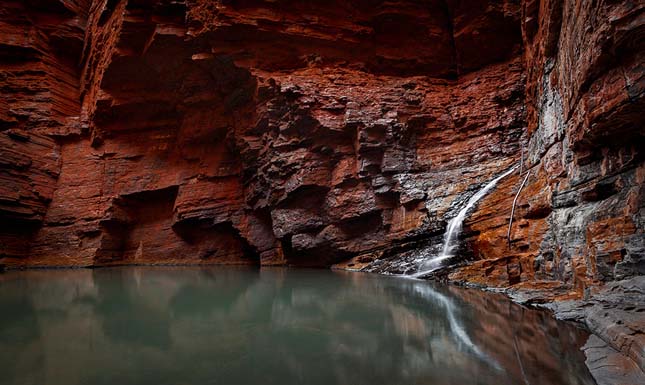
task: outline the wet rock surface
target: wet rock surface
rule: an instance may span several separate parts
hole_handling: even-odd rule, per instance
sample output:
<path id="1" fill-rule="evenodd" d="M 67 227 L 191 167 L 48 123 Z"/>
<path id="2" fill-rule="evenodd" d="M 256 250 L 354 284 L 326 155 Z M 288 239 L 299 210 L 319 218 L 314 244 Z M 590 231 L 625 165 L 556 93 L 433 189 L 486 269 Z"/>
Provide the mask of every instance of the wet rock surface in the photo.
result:
<path id="1" fill-rule="evenodd" d="M 642 276 L 610 283 L 597 293 L 586 299 L 554 302 L 544 306 L 554 312 L 555 316 L 560 319 L 582 322 L 595 336 L 590 339 L 584 349 L 588 359 L 588 365 L 597 382 L 601 384 L 607 383 L 636 384 L 645 382 L 645 335 L 643 331 L 645 307 L 645 277 Z M 631 358 L 626 361 L 625 356 Z"/>
<path id="2" fill-rule="evenodd" d="M 582 295 L 603 283 L 643 274 L 643 242 L 645 238 L 643 220 L 645 202 L 643 185 L 644 179 L 642 117 L 633 111 L 643 106 L 643 48 L 631 38 L 641 41 L 642 22 L 639 16 L 643 6 L 625 2 L 592 4 L 578 1 L 552 2 L 527 2 L 522 5 L 526 19 L 523 25 L 527 76 L 526 93 L 529 142 L 525 149 L 524 171 L 529 173 L 526 186 L 519 192 L 512 229 L 507 240 L 509 217 L 502 221 L 493 213 L 509 208 L 524 175 L 509 178 L 485 199 L 466 224 L 479 233 L 469 239 L 473 249 L 490 261 L 456 273 L 455 279 L 508 286 L 507 272 L 514 264 L 520 268 L 520 281 L 561 281 Z M 509 247 L 501 247 L 505 239 Z"/>
<path id="3" fill-rule="evenodd" d="M 592 335 L 582 349 L 587 357 L 586 363 L 598 385 L 609 384 L 617 384 L 634 385 L 643 383 L 645 377 L 636 365 L 632 362 L 624 359 L 624 356 L 611 347 L 599 337 Z"/>

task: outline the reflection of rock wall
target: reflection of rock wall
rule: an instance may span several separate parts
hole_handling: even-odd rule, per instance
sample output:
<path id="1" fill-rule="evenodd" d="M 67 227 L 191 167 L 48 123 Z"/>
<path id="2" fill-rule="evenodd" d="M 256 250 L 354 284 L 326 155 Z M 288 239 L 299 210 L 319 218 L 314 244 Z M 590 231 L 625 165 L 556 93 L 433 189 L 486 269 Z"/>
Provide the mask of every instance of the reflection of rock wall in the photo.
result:
<path id="1" fill-rule="evenodd" d="M 163 383 L 223 382 L 233 384 L 257 383 L 260 378 L 269 384 L 288 383 L 469 383 L 475 377 L 483 384 L 515 385 L 527 378 L 531 384 L 590 384 L 579 345 L 584 341 L 581 331 L 538 312 L 525 309 L 500 296 L 480 292 L 434 287 L 431 283 L 366 275 L 307 270 L 224 268 L 129 268 L 11 272 L 0 276 L 0 303 L 14 310 L 0 318 L 0 359 L 8 365 L 0 374 L 0 382 L 80 384 L 137 383 L 152 381 Z"/>
<path id="2" fill-rule="evenodd" d="M 587 337 L 582 337 L 585 333 L 574 327 L 564 327 L 546 312 L 511 305 L 505 300 L 500 300 L 494 296 L 480 296 L 478 291 L 450 288 L 451 293 L 462 301 L 472 305 L 477 311 L 478 326 L 472 339 L 492 349 L 486 353 L 502 362 L 513 362 L 513 375 L 520 379 L 519 383 L 536 383 L 555 384 L 563 381 L 559 376 L 565 373 L 578 373 L 586 370 L 584 362 L 573 360 L 561 360 L 561 358 L 540 354 L 546 349 L 555 349 L 565 355 L 578 356 L 580 347 L 573 341 L 584 341 Z"/>

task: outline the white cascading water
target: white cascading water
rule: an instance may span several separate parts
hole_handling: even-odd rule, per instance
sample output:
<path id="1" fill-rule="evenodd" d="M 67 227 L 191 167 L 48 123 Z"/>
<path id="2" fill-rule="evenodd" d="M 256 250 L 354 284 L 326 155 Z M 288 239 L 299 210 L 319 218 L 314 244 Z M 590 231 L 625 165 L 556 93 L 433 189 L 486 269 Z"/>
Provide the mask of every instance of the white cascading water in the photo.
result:
<path id="1" fill-rule="evenodd" d="M 441 254 L 435 257 L 425 261 L 421 264 L 417 273 L 413 274 L 413 277 L 419 277 L 429 273 L 441 267 L 443 261 L 453 257 L 453 252 L 456 245 L 455 240 L 457 240 L 462 228 L 466 216 L 479 200 L 485 196 L 499 181 L 513 172 L 518 166 L 514 166 L 505 172 L 491 181 L 469 199 L 467 203 L 459 212 L 455 217 L 451 219 L 447 227 L 444 237 L 443 248 Z"/>

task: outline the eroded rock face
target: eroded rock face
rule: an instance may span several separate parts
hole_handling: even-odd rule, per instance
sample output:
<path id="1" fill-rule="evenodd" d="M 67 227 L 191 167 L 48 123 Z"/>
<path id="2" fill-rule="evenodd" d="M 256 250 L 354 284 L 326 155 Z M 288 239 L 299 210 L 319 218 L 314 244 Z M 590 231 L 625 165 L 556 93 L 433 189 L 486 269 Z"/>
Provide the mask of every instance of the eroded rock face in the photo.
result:
<path id="1" fill-rule="evenodd" d="M 8 186 L 2 196 L 4 232 L 3 263 L 10 266 L 106 265 L 128 263 L 248 263 L 328 266 L 355 256 L 364 261 L 392 257 L 440 237 L 448 214 L 455 211 L 476 184 L 515 162 L 525 125 L 524 74 L 521 52 L 520 7 L 514 2 L 339 2 L 332 7 L 327 2 L 211 1 L 62 1 L 53 2 L 12 2 L 2 5 L 7 41 L 3 63 L 7 98 L 2 110 L 4 139 L 12 150 L 3 169 Z M 491 45 L 490 37 L 501 36 Z"/>
<path id="2" fill-rule="evenodd" d="M 447 222 L 482 185 L 523 159 L 521 171 L 530 173 L 518 199 L 509 238 L 507 234 L 512 204 L 525 174 L 506 177 L 466 220 L 462 241 L 463 254 L 474 262 L 453 271 L 449 279 L 482 285 L 539 288 L 565 298 L 591 294 L 601 283 L 640 275 L 644 272 L 642 115 L 643 99 L 642 6 L 632 2 L 527 1 L 359 1 L 355 2 L 243 1 L 36 0 L 3 2 L 0 70 L 5 98 L 0 105 L 2 155 L 0 209 L 2 263 L 12 266 L 104 265 L 130 263 L 237 263 L 364 267 L 401 274 L 417 268 L 413 262 L 438 249 Z"/>
<path id="3" fill-rule="evenodd" d="M 645 271 L 645 238 L 643 216 L 645 206 L 643 136 L 643 118 L 641 113 L 644 103 L 643 65 L 644 61 L 642 5 L 630 2 L 601 2 L 597 4 L 577 1 L 525 1 L 523 5 L 523 35 L 525 43 L 528 141 L 524 166 L 530 173 L 526 185 L 518 197 L 516 213 L 510 235 L 510 248 L 502 248 L 508 229 L 508 215 L 502 222 L 494 214 L 502 210 L 506 213 L 523 178 L 517 176 L 506 181 L 480 205 L 480 210 L 470 218 L 470 227 L 481 234 L 472 238 L 473 246 L 486 259 L 453 274 L 453 279 L 508 287 L 512 271 L 517 272 L 515 280 L 530 287 L 537 282 L 563 282 L 574 291 L 565 295 L 592 295 L 601 283 L 642 275 Z"/>

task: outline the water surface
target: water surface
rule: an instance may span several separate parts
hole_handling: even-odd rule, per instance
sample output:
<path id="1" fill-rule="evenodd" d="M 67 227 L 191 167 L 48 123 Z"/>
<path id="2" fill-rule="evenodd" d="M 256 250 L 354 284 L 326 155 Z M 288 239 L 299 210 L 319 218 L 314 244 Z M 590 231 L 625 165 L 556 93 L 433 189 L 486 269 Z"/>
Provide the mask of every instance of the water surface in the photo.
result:
<path id="1" fill-rule="evenodd" d="M 569 324 L 558 322 L 542 312 L 523 308 L 498 295 L 432 284 L 424 281 L 374 275 L 313 270 L 226 268 L 178 268 L 127 267 L 107 269 L 31 271 L 0 273 L 0 385 L 101 385 L 314 384 L 419 384 L 438 385 L 593 384 L 579 349 L 588 336 Z"/>

